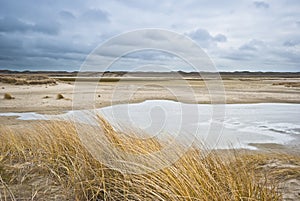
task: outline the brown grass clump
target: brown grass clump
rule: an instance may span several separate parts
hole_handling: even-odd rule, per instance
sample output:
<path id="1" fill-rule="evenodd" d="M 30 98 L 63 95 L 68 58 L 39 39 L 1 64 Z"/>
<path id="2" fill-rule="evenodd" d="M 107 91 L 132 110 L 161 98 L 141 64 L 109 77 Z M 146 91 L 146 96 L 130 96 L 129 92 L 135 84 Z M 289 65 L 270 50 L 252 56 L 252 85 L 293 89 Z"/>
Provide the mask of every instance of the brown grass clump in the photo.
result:
<path id="1" fill-rule="evenodd" d="M 58 95 L 57 93 L 57 98 L 58 100 L 63 99 L 64 99 L 64 96 L 63 95 L 59 93 Z"/>
<path id="2" fill-rule="evenodd" d="M 234 152 L 228 155 L 218 152 L 212 152 L 204 158 L 200 151 L 191 149 L 182 158 L 172 165 L 152 173 L 138 174 L 123 174 L 106 166 L 94 158 L 82 144 L 76 132 L 76 128 L 72 123 L 53 121 L 34 124 L 33 128 L 12 131 L 5 127 L 0 127 L 0 199 L 31 200 L 152 200 L 275 200 L 281 200 L 282 196 L 278 191 L 276 183 L 261 167 L 270 159 L 260 155 L 242 154 Z M 103 119 L 99 119 L 99 123 L 102 127 L 104 133 L 98 133 L 100 137 L 104 135 L 112 144 L 125 152 L 131 153 L 142 154 L 158 151 L 165 145 L 156 138 L 150 138 L 145 141 L 131 138 L 125 135 L 118 133 Z M 87 135 L 95 133 L 97 129 L 84 125 Z M 157 159 L 153 166 L 159 165 L 161 161 Z M 113 155 L 110 160 L 115 160 Z M 276 175 L 281 173 L 273 173 Z"/>
<path id="3" fill-rule="evenodd" d="M 56 84 L 56 80 L 45 75 L 29 75 L 24 74 L 20 75 L 0 75 L 0 82 L 5 83 L 13 84 L 18 85 L 32 85 L 51 84 Z"/>
<path id="4" fill-rule="evenodd" d="M 277 82 L 272 84 L 273 85 L 282 85 L 286 87 L 300 87 L 300 82 Z"/>
<path id="5" fill-rule="evenodd" d="M 13 99 L 15 98 L 11 95 L 12 94 L 6 93 L 4 95 L 4 99 L 8 100 Z"/>

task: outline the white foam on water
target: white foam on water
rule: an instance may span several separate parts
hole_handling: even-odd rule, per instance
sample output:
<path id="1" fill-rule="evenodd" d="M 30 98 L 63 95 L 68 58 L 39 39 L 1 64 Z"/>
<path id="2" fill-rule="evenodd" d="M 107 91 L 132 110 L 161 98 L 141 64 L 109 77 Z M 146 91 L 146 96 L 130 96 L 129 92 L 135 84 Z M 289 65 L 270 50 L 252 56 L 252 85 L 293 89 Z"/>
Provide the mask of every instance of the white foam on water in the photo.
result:
<path id="1" fill-rule="evenodd" d="M 30 112 L 20 113 L 10 112 L 12 113 L 0 113 L 0 116 L 15 116 L 18 118 L 16 119 L 23 120 L 40 120 L 45 119 L 47 120 L 44 115 L 38 114 L 34 112 Z"/>

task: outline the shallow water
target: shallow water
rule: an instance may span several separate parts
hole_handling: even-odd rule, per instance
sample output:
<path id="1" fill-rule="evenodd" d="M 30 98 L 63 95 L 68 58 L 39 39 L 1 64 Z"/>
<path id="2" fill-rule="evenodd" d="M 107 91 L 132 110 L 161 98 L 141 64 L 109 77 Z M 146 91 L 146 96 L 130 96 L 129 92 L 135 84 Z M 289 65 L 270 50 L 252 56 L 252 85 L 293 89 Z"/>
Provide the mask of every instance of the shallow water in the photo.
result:
<path id="1" fill-rule="evenodd" d="M 155 136 L 160 137 L 167 133 L 174 136 L 181 135 L 179 139 L 195 137 L 205 143 L 208 136 L 215 135 L 212 142 L 205 144 L 209 147 L 222 149 L 235 148 L 240 148 L 255 149 L 248 143 L 267 143 L 288 144 L 295 140 L 295 136 L 300 134 L 300 104 L 280 104 L 274 103 L 252 104 L 235 104 L 225 105 L 225 115 L 223 120 L 222 115 L 216 116 L 212 113 L 214 110 L 213 106 L 208 104 L 187 104 L 164 100 L 150 100 L 141 103 L 116 105 L 91 111 L 84 110 L 80 111 L 69 111 L 63 114 L 57 115 L 44 115 L 33 113 L 0 113 L 0 116 L 18 116 L 18 119 L 27 120 L 37 120 L 42 119 L 46 120 L 55 119 L 66 119 L 93 124 L 95 123 L 93 119 L 90 115 L 95 113 L 103 115 L 116 129 L 125 131 L 129 129 L 139 130 L 148 133 L 147 137 Z M 217 135 L 215 130 L 210 130 L 211 122 L 218 122 L 223 127 L 222 132 Z M 137 135 L 133 137 L 145 137 L 145 135 Z"/>

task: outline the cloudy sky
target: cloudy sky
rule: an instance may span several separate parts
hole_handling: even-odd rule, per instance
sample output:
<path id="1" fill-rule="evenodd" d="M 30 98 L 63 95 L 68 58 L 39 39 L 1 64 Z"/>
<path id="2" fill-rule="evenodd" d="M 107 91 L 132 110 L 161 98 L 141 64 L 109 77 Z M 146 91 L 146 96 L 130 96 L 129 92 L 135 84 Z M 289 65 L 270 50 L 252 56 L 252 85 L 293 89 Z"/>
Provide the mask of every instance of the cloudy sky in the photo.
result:
<path id="1" fill-rule="evenodd" d="M 229 0 L 225 1 L 219 0 L 187 0 L 183 1 L 159 0 L 142 1 L 134 0 L 117 0 L 113 1 L 95 0 L 62 0 L 58 1 L 48 0 L 0 0 L 0 69 L 21 70 L 79 70 L 87 55 L 99 45 L 110 38 L 122 33 L 138 29 L 151 28 L 165 29 L 183 34 L 198 43 L 211 58 L 219 71 L 234 71 L 238 70 L 261 71 L 300 71 L 300 0 L 294 0 L 237 1 Z M 152 61 L 167 58 L 166 56 L 157 56 L 157 52 L 153 53 L 148 52 L 142 56 L 134 56 L 135 59 Z M 126 64 L 117 66 L 121 71 Z M 135 42 L 140 42 L 138 37 Z"/>

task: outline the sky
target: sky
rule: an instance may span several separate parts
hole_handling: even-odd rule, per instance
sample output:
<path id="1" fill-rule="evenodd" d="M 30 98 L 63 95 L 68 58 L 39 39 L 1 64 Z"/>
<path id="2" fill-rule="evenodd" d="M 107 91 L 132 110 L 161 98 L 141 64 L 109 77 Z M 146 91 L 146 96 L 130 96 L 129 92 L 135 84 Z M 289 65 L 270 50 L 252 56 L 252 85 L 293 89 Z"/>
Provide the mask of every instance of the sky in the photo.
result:
<path id="1" fill-rule="evenodd" d="M 62 0 L 58 1 L 48 0 L 0 0 L 0 69 L 19 70 L 58 70 L 75 71 L 80 69 L 89 54 L 106 41 L 120 34 L 135 30 L 152 28 L 167 30 L 181 34 L 192 39 L 204 50 L 214 63 L 218 71 L 283 71 L 300 72 L 300 0 L 267 0 L 263 1 L 239 0 L 186 0 L 182 1 L 160 0 L 139 1 L 135 0 L 114 0 L 110 1 L 98 0 Z M 148 51 L 139 53 L 133 53 L 123 58 L 123 62 L 115 63 L 113 70 L 127 70 L 132 65 L 143 65 L 143 70 L 147 71 L 147 65 L 158 66 L 162 64 L 173 65 L 178 60 L 177 66 L 174 70 L 187 70 L 185 66 L 180 64 L 178 59 L 165 53 L 153 51 Z M 122 48 L 121 43 L 133 41 L 129 40 L 114 44 L 116 48 Z M 135 43 L 143 43 L 144 39 L 139 37 L 134 40 Z M 148 70 L 153 70 L 150 66 Z"/>

